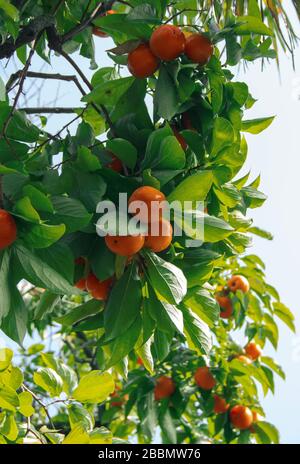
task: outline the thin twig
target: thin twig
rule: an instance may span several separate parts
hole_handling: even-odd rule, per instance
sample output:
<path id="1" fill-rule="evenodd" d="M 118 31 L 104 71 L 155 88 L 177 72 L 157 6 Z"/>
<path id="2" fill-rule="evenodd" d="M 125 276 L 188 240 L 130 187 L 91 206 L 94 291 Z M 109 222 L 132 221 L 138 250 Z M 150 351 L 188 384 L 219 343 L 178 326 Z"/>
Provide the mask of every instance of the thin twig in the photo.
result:
<path id="1" fill-rule="evenodd" d="M 48 73 L 28 71 L 27 73 L 27 77 L 36 79 L 55 80 L 69 81 L 73 81 L 83 95 L 87 94 L 86 93 L 80 83 L 76 75 L 64 75 L 57 73 L 52 73 L 54 74 Z M 12 75 L 7 83 L 7 84 L 6 88 L 8 93 L 12 88 L 12 86 L 16 80 L 20 77 L 22 71 L 17 71 L 16 73 L 12 74 Z"/>
<path id="2" fill-rule="evenodd" d="M 54 423 L 53 425 L 52 419 L 49 413 L 46 405 L 39 399 L 37 395 L 33 392 L 24 384 L 22 384 L 22 388 L 31 394 L 34 399 L 44 410 L 51 426 L 54 428 Z"/>
<path id="3" fill-rule="evenodd" d="M 76 109 L 71 107 L 27 107 L 23 108 L 19 108 L 19 111 L 23 111 L 27 114 L 37 114 L 41 113 L 48 114 L 69 114 L 76 113 Z M 83 108 L 78 108 L 79 110 Z"/>
<path id="4" fill-rule="evenodd" d="M 64 43 L 71 39 L 75 36 L 79 34 L 85 29 L 90 26 L 95 19 L 103 14 L 107 11 L 111 9 L 115 1 L 108 1 L 104 3 L 106 4 L 101 3 L 97 6 L 91 14 L 89 18 L 83 21 L 68 32 L 62 36 L 62 43 Z"/>

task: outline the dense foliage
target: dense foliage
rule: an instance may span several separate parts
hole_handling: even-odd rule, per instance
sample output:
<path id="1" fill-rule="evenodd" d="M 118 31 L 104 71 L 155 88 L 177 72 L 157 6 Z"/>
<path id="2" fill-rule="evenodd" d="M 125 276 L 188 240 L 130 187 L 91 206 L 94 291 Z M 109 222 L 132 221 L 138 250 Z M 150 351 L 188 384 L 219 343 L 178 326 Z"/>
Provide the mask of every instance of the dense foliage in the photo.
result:
<path id="1" fill-rule="evenodd" d="M 129 2 L 100 1 L 12 1 L 0 0 L 0 59 L 16 56 L 22 69 L 0 85 L 0 329 L 22 347 L 26 333 L 43 338 L 49 333 L 54 344 L 36 343 L 22 352 L 22 362 L 15 363 L 11 349 L 0 350 L 0 442 L 105 443 L 137 437 L 142 442 L 153 442 L 159 425 L 164 443 L 193 443 L 203 439 L 218 443 L 278 443 L 278 430 L 264 419 L 257 388 L 259 383 L 264 393 L 274 392 L 274 373 L 285 376 L 274 360 L 261 353 L 267 342 L 278 348 L 278 318 L 294 330 L 293 313 L 282 303 L 276 290 L 265 281 L 264 265 L 258 256 L 246 253 L 254 234 L 271 240 L 271 234 L 252 224 L 251 209 L 261 207 L 267 198 L 259 189 L 260 179 L 240 174 L 247 157 L 246 133 L 259 134 L 273 122 L 273 115 L 250 121 L 244 114 L 256 103 L 246 84 L 235 79 L 235 64 L 277 58 L 277 39 L 287 45 L 279 24 L 287 19 L 279 1 L 266 2 L 262 10 L 258 1 L 232 2 L 133 0 Z M 195 236 L 187 219 L 181 222 L 183 237 L 171 237 L 166 247 L 149 237 L 145 247 L 129 242 L 136 254 L 128 252 L 129 245 L 112 244 L 96 233 L 97 205 L 101 199 L 118 203 L 118 193 L 134 194 L 140 186 L 152 187 L 169 201 L 203 202 L 204 212 L 191 208 L 189 216 L 203 220 L 203 238 L 197 247 L 188 245 Z M 72 136 L 63 126 L 57 134 L 49 134 L 45 117 L 39 127 L 18 107 L 26 78 L 65 80 L 78 87 L 83 97 L 73 110 L 79 126 Z M 45 74 L 30 70 L 34 53 L 50 63 L 54 52 L 72 65 L 78 77 Z M 108 52 L 113 66 L 100 68 L 95 60 L 95 46 L 109 34 L 116 46 Z M 78 63 L 78 54 L 89 59 L 95 72 L 90 83 Z M 291 49 L 295 40 L 289 22 L 287 28 Z M 176 44 L 167 34 L 176 29 Z M 200 57 L 194 39 L 205 50 Z M 244 348 L 232 338 L 246 339 Z M 14 100 L 10 98 L 11 89 L 17 89 Z M 241 276 L 233 283 L 232 276 Z M 125 72 L 127 64 L 132 75 Z M 30 285 L 22 290 L 25 281 Z"/>

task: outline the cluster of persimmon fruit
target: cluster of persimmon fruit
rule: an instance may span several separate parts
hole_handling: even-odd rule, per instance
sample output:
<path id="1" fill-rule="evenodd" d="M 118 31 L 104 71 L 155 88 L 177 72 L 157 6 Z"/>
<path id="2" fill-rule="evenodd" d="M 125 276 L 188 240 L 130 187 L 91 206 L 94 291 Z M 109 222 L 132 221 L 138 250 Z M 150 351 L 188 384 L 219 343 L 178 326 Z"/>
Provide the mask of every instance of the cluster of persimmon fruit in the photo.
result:
<path id="1" fill-rule="evenodd" d="M 135 190 L 130 197 L 128 203 L 129 211 L 132 204 L 136 213 L 140 212 L 139 216 L 142 223 L 148 224 L 148 230 L 147 234 L 127 235 L 105 235 L 105 242 L 108 249 L 115 254 L 127 258 L 128 263 L 134 255 L 140 252 L 142 248 L 146 248 L 156 253 L 166 250 L 171 244 L 173 237 L 173 228 L 170 222 L 162 217 L 166 199 L 165 195 L 159 190 L 149 186 L 142 186 Z M 84 273 L 87 277 L 82 278 L 76 282 L 75 286 L 83 291 L 87 290 L 96 299 L 104 301 L 107 300 L 114 278 L 112 277 L 101 282 L 93 273 L 89 273 L 89 265 L 84 257 L 81 257 L 76 260 L 76 264 L 84 267 Z M 153 208 L 153 203 L 157 212 L 157 217 L 152 216 Z"/>
<path id="2" fill-rule="evenodd" d="M 230 319 L 233 314 L 233 305 L 230 297 L 229 296 L 230 292 L 233 293 L 240 291 L 245 294 L 249 292 L 250 288 L 249 282 L 247 278 L 241 275 L 234 275 L 228 280 L 227 284 L 216 296 L 216 300 L 221 308 L 220 317 L 224 319 Z"/>
<path id="3" fill-rule="evenodd" d="M 214 407 L 213 409 L 215 414 L 225 414 L 229 412 L 229 418 L 233 427 L 240 430 L 244 430 L 248 429 L 253 432 L 253 424 L 263 419 L 257 412 L 244 405 L 238 404 L 231 407 L 224 398 L 217 394 L 214 394 Z M 217 382 L 208 366 L 203 366 L 198 368 L 194 374 L 194 381 L 199 388 L 204 391 L 212 391 L 217 386 Z M 166 398 L 170 398 L 174 393 L 176 389 L 176 385 L 173 379 L 167 376 L 161 376 L 156 381 L 154 392 L 155 400 L 159 401 Z M 261 348 L 254 342 L 250 342 L 245 349 L 249 357 L 251 356 L 254 361 L 261 355 Z"/>
<path id="4" fill-rule="evenodd" d="M 127 66 L 131 74 L 137 78 L 146 78 L 152 76 L 159 68 L 161 61 L 168 62 L 176 59 L 183 54 L 194 63 L 202 66 L 208 63 L 213 53 L 213 45 L 210 39 L 206 35 L 199 33 L 195 33 L 190 31 L 182 30 L 177 26 L 169 24 L 164 24 L 155 29 L 152 34 L 149 42 L 139 44 L 136 48 L 129 53 Z M 100 27 L 93 27 L 93 33 L 99 37 L 104 38 L 108 36 Z M 117 13 L 115 10 L 109 10 L 106 14 L 110 15 Z"/>

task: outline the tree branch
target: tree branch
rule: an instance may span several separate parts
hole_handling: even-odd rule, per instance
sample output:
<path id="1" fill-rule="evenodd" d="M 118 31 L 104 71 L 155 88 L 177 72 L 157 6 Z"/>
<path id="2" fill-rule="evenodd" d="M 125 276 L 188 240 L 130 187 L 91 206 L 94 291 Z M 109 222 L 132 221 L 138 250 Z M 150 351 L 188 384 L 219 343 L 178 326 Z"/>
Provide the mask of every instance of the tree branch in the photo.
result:
<path id="1" fill-rule="evenodd" d="M 63 2 L 59 2 L 51 15 L 42 15 L 32 20 L 23 28 L 15 41 L 11 37 L 0 46 L 0 59 L 6 58 L 10 58 L 19 47 L 30 43 L 37 38 L 37 36 L 52 27 L 56 32 L 55 36 L 57 40 L 56 47 L 61 50 L 62 45 L 80 33 L 92 24 L 93 20 L 102 15 L 107 11 L 111 9 L 116 0 L 110 0 L 99 4 L 91 14 L 89 18 L 85 19 L 65 34 L 61 36 L 57 34 L 55 27 L 55 10 L 60 7 Z"/>
<path id="2" fill-rule="evenodd" d="M 48 79 L 52 80 L 73 81 L 83 95 L 87 95 L 80 83 L 77 77 L 78 76 L 72 75 L 52 74 L 48 73 L 38 72 L 34 72 L 28 71 L 27 73 L 27 77 L 29 78 L 42 79 L 48 80 Z M 21 76 L 22 71 L 18 71 L 11 76 L 6 86 L 7 92 L 8 92 L 12 89 L 13 85 L 17 79 Z"/>
<path id="3" fill-rule="evenodd" d="M 30 43 L 36 39 L 40 33 L 42 33 L 46 28 L 51 26 L 55 24 L 53 16 L 48 15 L 44 15 L 38 17 L 34 19 L 27 25 L 22 29 L 15 42 L 12 38 L 10 38 L 0 46 L 0 59 L 6 58 L 10 58 L 17 49 L 22 46 Z"/>
<path id="4" fill-rule="evenodd" d="M 19 111 L 23 111 L 27 114 L 36 114 L 40 113 L 49 114 L 71 114 L 76 113 L 76 108 L 66 107 L 28 107 L 24 108 L 19 108 Z M 78 110 L 82 110 L 84 108 L 77 108 Z"/>
<path id="5" fill-rule="evenodd" d="M 91 25 L 94 20 L 98 17 L 102 15 L 107 11 L 110 10 L 115 2 L 115 0 L 111 0 L 99 4 L 91 14 L 90 17 L 84 20 L 68 32 L 62 36 L 62 43 L 64 43 L 80 33 L 85 29 Z"/>

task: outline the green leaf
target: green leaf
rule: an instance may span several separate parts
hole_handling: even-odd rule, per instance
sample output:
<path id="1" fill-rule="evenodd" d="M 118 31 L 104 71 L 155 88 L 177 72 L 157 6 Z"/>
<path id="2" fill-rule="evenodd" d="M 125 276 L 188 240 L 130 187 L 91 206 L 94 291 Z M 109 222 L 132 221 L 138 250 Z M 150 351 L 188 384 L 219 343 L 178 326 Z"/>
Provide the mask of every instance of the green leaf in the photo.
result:
<path id="1" fill-rule="evenodd" d="M 84 444 L 89 444 L 90 442 L 89 436 L 88 434 L 82 426 L 81 424 L 77 424 L 65 438 L 62 443 L 62 444 L 66 445 L 77 444 L 75 445 Z"/>
<path id="2" fill-rule="evenodd" d="M 33 407 L 32 406 L 33 398 L 31 394 L 29 392 L 25 391 L 23 392 L 22 392 L 18 395 L 20 404 L 20 408 L 19 409 L 20 413 L 26 417 L 31 417 L 34 413 L 35 411 Z"/>
<path id="3" fill-rule="evenodd" d="M 182 306 L 185 333 L 187 338 L 188 344 L 191 349 L 196 350 L 200 354 L 204 354 L 208 355 L 212 347 L 212 337 L 208 325 L 202 321 L 199 317 L 188 308 Z"/>
<path id="4" fill-rule="evenodd" d="M 95 444 L 93 445 L 102 444 L 112 444 L 113 437 L 111 432 L 107 429 L 104 427 L 98 427 L 93 430 L 90 434 L 90 444 Z"/>
<path id="5" fill-rule="evenodd" d="M 19 111 L 15 111 L 13 116 L 11 119 L 6 132 L 7 137 L 12 139 L 21 141 L 26 142 L 33 143 L 37 141 L 40 135 L 40 131 L 37 127 L 33 125 L 23 112 Z M 0 130 L 2 130 L 4 125 L 7 120 L 9 116 L 12 108 L 8 106 L 6 102 L 0 102 Z"/>
<path id="6" fill-rule="evenodd" d="M 42 192 L 35 187 L 29 184 L 23 187 L 23 191 L 24 195 L 28 197 L 30 200 L 33 207 L 38 210 L 44 212 L 49 213 L 53 213 L 54 209 L 51 200 Z"/>
<path id="7" fill-rule="evenodd" d="M 136 164 L 138 155 L 137 150 L 130 142 L 124 139 L 118 138 L 114 138 L 116 139 L 109 140 L 106 145 L 106 148 L 109 150 L 118 158 L 129 168 L 134 169 Z"/>
<path id="8" fill-rule="evenodd" d="M 50 313 L 54 310 L 56 305 L 60 300 L 60 296 L 57 295 L 46 290 L 42 295 L 35 310 L 34 315 L 34 320 L 39 320 L 43 319 L 45 315 Z"/>
<path id="9" fill-rule="evenodd" d="M 7 348 L 1 348 L 0 351 L 0 372 L 2 372 L 6 370 L 10 365 L 11 361 L 13 357 L 13 352 L 11 349 Z M 1 378 L 0 376 L 0 380 L 1 382 Z"/>
<path id="10" fill-rule="evenodd" d="M 222 240 L 232 234 L 234 229 L 226 222 L 222 219 L 216 217 L 205 215 L 204 220 L 204 241 L 207 242 L 214 243 Z"/>
<path id="11" fill-rule="evenodd" d="M 88 212 L 81 202 L 76 199 L 68 197 L 60 196 L 54 196 L 51 198 L 55 211 L 55 216 L 51 218 L 54 219 L 59 224 L 63 223 L 66 227 L 66 232 L 69 233 L 77 231 L 86 227 L 89 223 L 92 217 Z"/>
<path id="12" fill-rule="evenodd" d="M 237 23 L 234 27 L 235 34 L 240 35 L 247 35 L 251 33 L 261 35 L 273 36 L 273 32 L 270 28 L 266 26 L 260 18 L 253 16 L 238 16 Z"/>
<path id="13" fill-rule="evenodd" d="M 17 407 L 19 406 L 19 400 L 18 395 L 15 391 L 14 389 L 13 389 L 7 385 L 4 386 L 0 385 L 0 407 L 6 410 L 10 411 L 15 412 Z"/>
<path id="14" fill-rule="evenodd" d="M 165 65 L 161 65 L 160 68 L 158 80 L 157 80 L 154 98 L 154 105 L 155 111 L 158 115 L 160 117 L 167 120 L 171 120 L 176 113 L 180 102 L 179 97 L 175 84 L 168 71 L 168 67 Z"/>
<path id="15" fill-rule="evenodd" d="M 10 253 L 7 249 L 3 251 L 0 251 L 0 325 L 2 319 L 7 315 L 11 304 L 11 298 L 9 286 L 10 264 Z"/>
<path id="16" fill-rule="evenodd" d="M 34 285 L 42 288 L 46 288 L 53 293 L 71 295 L 78 293 L 71 283 L 65 278 L 65 269 L 62 267 L 67 264 L 67 260 L 63 264 L 62 260 L 68 257 L 65 253 L 60 253 L 58 248 L 53 249 L 51 256 L 48 249 L 42 253 L 34 252 L 26 248 L 23 245 L 19 244 L 15 247 L 15 253 L 23 270 L 25 278 Z"/>
<path id="17" fill-rule="evenodd" d="M 110 394 L 114 392 L 115 388 L 115 384 L 112 375 L 107 372 L 103 373 L 99 371 L 94 370 L 87 374 L 81 378 L 78 387 L 74 391 L 72 395 L 74 399 L 82 403 L 100 403 L 107 399 Z"/>
<path id="18" fill-rule="evenodd" d="M 250 120 L 246 120 L 242 122 L 242 129 L 240 129 L 244 132 L 247 132 L 253 134 L 258 134 L 265 130 L 266 129 L 271 125 L 275 118 L 275 116 L 271 117 L 261 118 Z"/>
<path id="19" fill-rule="evenodd" d="M 283 303 L 279 302 L 273 302 L 273 304 L 274 314 L 279 318 L 295 333 L 296 331 L 295 322 L 295 318 L 293 314 Z"/>
<path id="20" fill-rule="evenodd" d="M 101 169 L 101 164 L 97 156 L 93 154 L 89 148 L 85 146 L 80 146 L 78 149 L 77 166 L 78 164 L 79 169 L 86 173 L 91 172 L 97 171 L 97 170 Z"/>
<path id="21" fill-rule="evenodd" d="M 187 281 L 182 271 L 177 267 L 170 263 L 165 261 L 153 253 L 146 251 L 144 253 L 146 264 L 146 273 L 150 283 L 154 290 L 171 304 L 179 304 L 187 293 Z"/>
<path id="22" fill-rule="evenodd" d="M 149 287 L 149 297 L 145 301 L 145 308 L 147 312 L 156 323 L 157 326 L 160 331 L 169 333 L 172 337 L 176 329 L 179 333 L 183 333 L 183 319 L 182 312 L 175 306 L 168 303 L 164 301 L 159 300 L 156 296 L 155 292 Z"/>
<path id="23" fill-rule="evenodd" d="M 63 390 L 63 380 L 53 369 L 49 368 L 41 368 L 33 374 L 33 379 L 36 384 L 37 385 L 50 394 L 51 397 L 59 396 Z"/>
<path id="24" fill-rule="evenodd" d="M 198 171 L 197 173 L 192 175 L 188 177 L 179 184 L 168 197 L 168 201 L 171 203 L 174 201 L 180 201 L 183 205 L 183 202 L 188 201 L 204 201 L 206 198 L 210 190 L 212 185 L 213 179 L 212 171 Z"/>
<path id="25" fill-rule="evenodd" d="M 70 395 L 73 390 L 77 387 L 78 383 L 77 375 L 73 369 L 67 365 L 59 361 L 55 358 L 53 354 L 49 353 L 41 353 L 40 355 L 42 359 L 45 366 L 52 369 L 59 375 L 63 382 L 63 390 L 66 394 Z"/>
<path id="26" fill-rule="evenodd" d="M 218 304 L 216 300 L 210 294 L 207 290 L 203 289 L 199 289 L 196 293 L 193 292 L 191 297 L 185 298 L 185 304 L 197 314 L 208 326 L 212 328 L 219 319 L 220 313 L 220 309 Z"/>
<path id="27" fill-rule="evenodd" d="M 145 156 L 142 162 L 142 168 L 144 169 L 155 166 L 159 162 L 159 158 L 160 148 L 164 140 L 168 137 L 174 135 L 169 125 L 167 123 L 165 126 L 154 131 L 150 135 L 147 141 Z"/>
<path id="28" fill-rule="evenodd" d="M 177 442 L 177 437 L 176 428 L 172 417 L 170 413 L 169 409 L 164 410 L 166 411 L 162 410 L 159 415 L 159 423 L 162 430 L 163 435 L 165 438 L 166 442 L 172 444 L 176 444 Z"/>
<path id="29" fill-rule="evenodd" d="M 64 224 L 56 225 L 41 224 L 37 224 L 30 227 L 28 231 L 24 237 L 24 242 L 30 247 L 38 249 L 48 248 L 53 245 L 57 242 L 62 238 L 66 231 L 66 227 Z"/>
<path id="30" fill-rule="evenodd" d="M 92 316 L 98 314 L 103 311 L 103 303 L 97 300 L 92 299 L 88 301 L 81 305 L 74 308 L 64 316 L 59 317 L 55 319 L 59 324 L 66 326 L 70 326 L 84 319 L 89 316 Z"/>
<path id="31" fill-rule="evenodd" d="M 89 411 L 86 408 L 79 404 L 73 403 L 68 408 L 69 422 L 70 420 L 71 429 L 74 429 L 79 424 L 88 432 L 93 429 L 94 422 L 93 417 Z"/>
<path id="32" fill-rule="evenodd" d="M 265 444 L 269 444 L 273 443 L 275 444 L 279 444 L 280 440 L 279 432 L 278 431 L 275 426 L 267 422 L 264 421 L 260 421 L 254 424 L 255 433 L 259 436 L 259 437 L 262 443 Z"/>
<path id="33" fill-rule="evenodd" d="M 14 442 L 17 438 L 19 433 L 17 424 L 16 423 L 15 418 L 13 414 L 9 412 L 8 414 L 8 411 L 5 415 L 5 419 L 4 420 L 1 424 L 0 431 L 9 441 Z"/>
<path id="34" fill-rule="evenodd" d="M 179 170 L 184 168 L 186 163 L 186 158 L 185 153 L 177 139 L 173 136 L 167 136 L 162 142 L 160 146 L 158 161 L 152 167 L 163 170 L 167 169 L 174 170 Z"/>
<path id="35" fill-rule="evenodd" d="M 249 187 L 244 187 L 241 189 L 242 195 L 243 193 L 245 203 L 248 208 L 257 208 L 261 206 L 267 200 L 267 196 L 263 193 L 259 191 L 255 188 L 248 186 Z"/>
<path id="36" fill-rule="evenodd" d="M 286 377 L 285 374 L 282 369 L 273 359 L 269 357 L 263 356 L 262 358 L 261 356 L 261 361 L 264 365 L 265 364 L 271 369 L 284 380 L 285 380 Z"/>
<path id="37" fill-rule="evenodd" d="M 15 284 L 11 283 L 10 285 L 11 305 L 8 312 L 7 316 L 3 319 L 2 324 L 0 327 L 5 334 L 21 346 L 25 337 L 27 329 L 28 311 L 23 299 L 18 289 Z"/>
<path id="38" fill-rule="evenodd" d="M 15 213 L 30 222 L 39 223 L 40 221 L 40 217 L 38 213 L 33 206 L 31 202 L 29 197 L 24 197 L 22 198 L 16 202 L 14 209 Z"/>
<path id="39" fill-rule="evenodd" d="M 9 17 L 15 21 L 17 21 L 19 18 L 19 12 L 17 8 L 8 0 L 0 0 L 0 9 L 4 10 L 4 11 Z"/>
<path id="40" fill-rule="evenodd" d="M 148 371 L 151 374 L 155 373 L 154 372 L 154 362 L 151 351 L 151 341 L 149 338 L 143 345 L 139 347 L 136 351 L 138 355 L 142 360 L 144 366 Z"/>
<path id="41" fill-rule="evenodd" d="M 136 319 L 141 307 L 142 295 L 140 278 L 137 273 L 136 265 L 133 262 L 118 282 L 114 285 L 104 312 L 105 332 L 105 340 L 111 340 L 121 335 L 129 329 Z"/>
<path id="42" fill-rule="evenodd" d="M 211 147 L 211 156 L 214 157 L 222 150 L 227 147 L 233 144 L 235 136 L 233 127 L 231 123 L 226 119 L 221 117 L 217 117 L 214 122 L 212 138 Z"/>
<path id="43" fill-rule="evenodd" d="M 248 229 L 248 233 L 249 232 L 262 238 L 269 240 L 273 240 L 274 237 L 273 234 L 260 228 L 256 227 L 252 227 Z"/>
<path id="44" fill-rule="evenodd" d="M 109 358 L 106 364 L 106 368 L 108 369 L 120 362 L 124 358 L 134 349 L 134 347 L 140 336 L 142 327 L 142 321 L 139 314 L 135 321 L 129 329 L 121 335 L 112 341 L 108 346 L 110 354 Z"/>
<path id="45" fill-rule="evenodd" d="M 135 80 L 132 76 L 119 79 L 113 80 L 96 85 L 93 91 L 81 99 L 84 101 L 89 103 L 93 102 L 97 104 L 102 104 L 111 107 L 115 105 L 123 94 L 128 90 Z"/>

